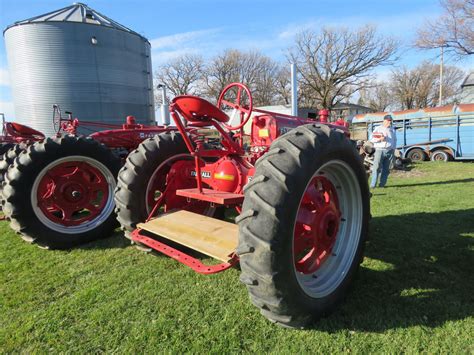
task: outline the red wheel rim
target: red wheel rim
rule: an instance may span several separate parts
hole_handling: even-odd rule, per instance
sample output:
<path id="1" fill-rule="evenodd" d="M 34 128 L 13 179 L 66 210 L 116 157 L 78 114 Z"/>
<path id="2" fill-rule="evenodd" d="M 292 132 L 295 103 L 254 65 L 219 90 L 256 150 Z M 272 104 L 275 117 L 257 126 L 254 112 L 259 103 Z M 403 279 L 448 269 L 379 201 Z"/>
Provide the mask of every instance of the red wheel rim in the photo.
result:
<path id="1" fill-rule="evenodd" d="M 331 181 L 323 176 L 314 176 L 307 186 L 300 203 L 296 218 L 294 233 L 293 251 L 296 270 L 304 274 L 311 274 L 320 268 L 331 254 L 335 244 L 340 225 L 341 213 L 336 189 Z"/>
<path id="2" fill-rule="evenodd" d="M 206 214 L 206 211 L 210 209 L 210 204 L 207 202 L 189 199 L 176 195 L 175 191 L 179 189 L 196 188 L 196 180 L 192 173 L 195 169 L 194 160 L 188 155 L 179 155 L 171 158 L 161 164 L 155 171 L 147 188 L 146 197 L 147 209 L 149 213 L 154 206 L 157 200 L 165 193 L 161 206 L 160 212 L 167 212 L 176 209 L 182 209 L 201 214 Z"/>
<path id="3" fill-rule="evenodd" d="M 99 169 L 84 161 L 67 161 L 54 166 L 46 172 L 39 182 L 36 194 L 38 207 L 46 218 L 54 223 L 69 227 L 76 226 L 93 220 L 102 214 L 105 207 L 110 198 L 109 183 L 104 175 Z"/>

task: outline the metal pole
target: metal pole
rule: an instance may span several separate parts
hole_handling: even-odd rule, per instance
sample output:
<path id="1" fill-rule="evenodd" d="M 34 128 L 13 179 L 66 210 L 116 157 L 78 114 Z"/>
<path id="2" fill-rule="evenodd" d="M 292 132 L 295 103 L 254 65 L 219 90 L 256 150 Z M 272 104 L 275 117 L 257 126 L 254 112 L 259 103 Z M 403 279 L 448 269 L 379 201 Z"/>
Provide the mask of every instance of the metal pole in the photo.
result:
<path id="1" fill-rule="evenodd" d="M 292 63 L 291 66 L 291 115 L 294 116 L 298 116 L 298 107 L 297 86 L 297 71 L 296 64 Z"/>
<path id="2" fill-rule="evenodd" d="M 170 121 L 169 108 L 167 101 L 166 94 L 166 86 L 162 84 L 159 84 L 157 88 L 161 89 L 162 97 L 162 102 L 160 110 L 161 114 L 162 123 L 165 125 L 170 125 Z"/>
<path id="3" fill-rule="evenodd" d="M 443 74 L 444 56 L 444 46 L 441 46 L 440 68 L 440 80 L 439 97 L 438 106 L 442 106 L 443 96 Z"/>

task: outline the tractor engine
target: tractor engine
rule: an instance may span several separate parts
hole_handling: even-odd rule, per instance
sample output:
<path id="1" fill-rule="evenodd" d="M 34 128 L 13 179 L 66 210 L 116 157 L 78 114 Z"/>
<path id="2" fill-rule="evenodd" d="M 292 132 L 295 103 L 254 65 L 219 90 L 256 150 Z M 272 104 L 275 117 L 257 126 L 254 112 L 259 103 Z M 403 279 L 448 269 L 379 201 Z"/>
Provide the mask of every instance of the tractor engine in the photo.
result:
<path id="1" fill-rule="evenodd" d="M 267 152 L 273 141 L 282 135 L 295 128 L 301 125 L 314 122 L 313 120 L 309 120 L 301 119 L 286 115 L 268 112 L 268 113 L 262 110 L 257 110 L 263 114 L 253 117 L 252 121 L 251 134 L 250 163 L 255 164 L 256 160 L 260 158 L 263 154 Z"/>
<path id="2" fill-rule="evenodd" d="M 293 118 L 292 120 L 284 115 L 277 115 L 279 114 L 263 114 L 254 117 L 252 122 L 251 137 L 252 146 L 257 147 L 266 147 L 268 148 L 275 139 L 301 124 Z"/>

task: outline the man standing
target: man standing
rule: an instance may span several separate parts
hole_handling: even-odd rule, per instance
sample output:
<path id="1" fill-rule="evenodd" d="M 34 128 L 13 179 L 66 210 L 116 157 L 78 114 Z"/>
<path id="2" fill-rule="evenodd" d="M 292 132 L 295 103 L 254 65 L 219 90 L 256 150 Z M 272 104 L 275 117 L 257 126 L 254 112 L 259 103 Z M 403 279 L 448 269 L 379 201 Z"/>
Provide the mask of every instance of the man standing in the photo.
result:
<path id="1" fill-rule="evenodd" d="M 370 187 L 373 188 L 377 186 L 377 181 L 380 174 L 380 178 L 379 187 L 384 187 L 386 184 L 388 176 L 390 172 L 390 164 L 394 157 L 394 151 L 396 147 L 396 133 L 393 127 L 392 122 L 393 120 L 391 115 L 385 115 L 382 125 L 381 125 L 374 129 L 371 140 L 374 144 L 375 149 L 374 162 L 372 172 Z"/>

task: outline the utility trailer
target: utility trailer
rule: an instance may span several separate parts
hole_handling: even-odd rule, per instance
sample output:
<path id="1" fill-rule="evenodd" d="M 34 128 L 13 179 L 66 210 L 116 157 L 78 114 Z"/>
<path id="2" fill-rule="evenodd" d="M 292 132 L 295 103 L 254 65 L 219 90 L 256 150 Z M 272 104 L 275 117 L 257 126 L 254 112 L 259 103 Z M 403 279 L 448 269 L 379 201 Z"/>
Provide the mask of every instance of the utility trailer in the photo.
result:
<path id="1" fill-rule="evenodd" d="M 119 174 L 115 198 L 118 219 L 127 236 L 140 247 L 167 255 L 201 274 L 211 274 L 224 271 L 240 263 L 240 279 L 247 287 L 251 301 L 270 320 L 286 327 L 305 327 L 332 310 L 345 296 L 362 260 L 369 219 L 369 191 L 364 167 L 354 144 L 349 138 L 346 127 L 253 109 L 251 92 L 244 84 L 232 83 L 223 90 L 216 106 L 197 96 L 177 96 L 171 103 L 170 112 L 178 131 L 162 133 L 141 143 L 128 157 Z M 187 133 L 185 127 L 211 127 L 221 135 L 220 145 L 206 146 L 204 135 Z M 220 208 L 237 210 L 236 224 L 216 218 Z M 217 264 L 204 263 L 186 247 L 218 260 Z M 252 118 L 251 137 L 244 137 L 243 126 L 251 119 L 252 111 L 258 114 Z M 236 110 L 240 122 L 231 124 L 225 109 Z M 244 138 L 251 143 L 244 145 Z"/>
<path id="2" fill-rule="evenodd" d="M 461 104 L 452 106 L 419 110 L 400 111 L 392 113 L 394 126 L 396 130 L 398 149 L 400 150 L 402 158 L 408 158 L 414 161 L 421 161 L 430 159 L 434 161 L 463 160 L 474 160 L 474 104 Z M 352 122 L 352 134 L 355 138 L 370 139 L 373 131 L 377 125 L 381 124 L 383 117 L 386 113 L 373 113 L 371 114 L 357 115 Z"/>

